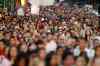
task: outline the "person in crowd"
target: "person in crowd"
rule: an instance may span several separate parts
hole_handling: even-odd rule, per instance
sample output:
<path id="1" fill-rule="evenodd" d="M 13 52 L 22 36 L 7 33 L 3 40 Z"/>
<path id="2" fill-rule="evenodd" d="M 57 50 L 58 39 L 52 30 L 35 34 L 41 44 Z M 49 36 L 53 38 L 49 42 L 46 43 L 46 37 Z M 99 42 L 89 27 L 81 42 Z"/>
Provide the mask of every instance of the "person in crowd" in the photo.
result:
<path id="1" fill-rule="evenodd" d="M 11 62 L 7 59 L 9 58 L 6 58 L 4 53 L 5 51 L 5 45 L 3 41 L 1 39 L 0 41 L 0 66 L 11 66 Z"/>
<path id="2" fill-rule="evenodd" d="M 46 62 L 46 66 L 60 66 L 61 65 L 60 62 L 59 55 L 58 57 L 57 53 L 53 52 L 51 52 L 47 55 Z"/>
<path id="3" fill-rule="evenodd" d="M 100 51 L 99 53 L 100 45 L 99 47 L 100 41 L 99 20 L 99 17 L 94 14 L 87 8 L 86 7 L 75 4 L 72 5 L 60 2 L 62 3 L 60 5 L 60 3 L 55 5 L 55 4 L 51 6 L 41 6 L 40 8 L 40 12 L 38 15 L 22 16 L 12 16 L 2 11 L 1 13 L 0 11 L 0 66 L 88 66 L 86 65 L 95 66 L 100 66 L 99 61 L 99 57 Z M 75 60 L 76 56 L 78 58 Z M 95 37 L 97 41 L 95 41 Z M 94 49 L 95 47 L 96 49 L 96 50 Z"/>
<path id="4" fill-rule="evenodd" d="M 84 38 L 83 38 L 79 40 L 79 44 L 74 51 L 75 55 L 78 56 L 86 56 L 86 50 L 87 46 L 86 48 L 86 42 Z"/>
<path id="5" fill-rule="evenodd" d="M 75 59 L 73 54 L 71 53 L 66 54 L 68 55 L 64 55 L 63 59 L 64 61 L 63 62 L 63 66 L 74 66 L 75 64 Z"/>
<path id="6" fill-rule="evenodd" d="M 78 57 L 77 57 L 76 61 L 75 66 L 87 66 L 87 62 L 84 56 L 82 56 L 84 57 L 80 56 Z"/>
<path id="7" fill-rule="evenodd" d="M 17 56 L 19 57 L 15 60 L 15 63 L 11 66 L 27 66 L 28 63 L 26 58 L 21 56 Z"/>
<path id="8" fill-rule="evenodd" d="M 9 49 L 8 56 L 8 58 L 13 66 L 14 63 L 15 65 L 15 61 L 17 57 L 18 53 L 17 48 L 13 46 Z"/>
<path id="9" fill-rule="evenodd" d="M 49 34 L 47 39 L 48 41 L 46 45 L 46 52 L 48 53 L 52 51 L 56 51 L 57 47 L 56 41 L 53 39 L 53 35 L 51 34 Z"/>
<path id="10" fill-rule="evenodd" d="M 100 51 L 99 53 L 100 49 L 100 45 L 96 47 L 96 53 L 91 66 L 99 66 L 100 65 L 100 61 L 99 63 L 100 59 Z"/>
<path id="11" fill-rule="evenodd" d="M 36 57 L 32 58 L 30 58 L 29 66 L 45 66 L 46 53 L 45 49 L 43 48 L 41 48 L 36 51 L 38 52 Z"/>

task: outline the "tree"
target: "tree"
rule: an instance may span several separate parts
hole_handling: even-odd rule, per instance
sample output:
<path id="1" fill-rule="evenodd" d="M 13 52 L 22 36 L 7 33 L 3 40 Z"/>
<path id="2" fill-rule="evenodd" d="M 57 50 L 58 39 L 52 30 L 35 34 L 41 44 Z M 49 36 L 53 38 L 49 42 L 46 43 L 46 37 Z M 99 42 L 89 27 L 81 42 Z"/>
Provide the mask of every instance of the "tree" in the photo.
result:
<path id="1" fill-rule="evenodd" d="M 4 4 L 4 0 L 0 0 L 0 8 L 3 8 Z"/>
<path id="2" fill-rule="evenodd" d="M 17 0 L 0 0 L 0 8 L 7 8 L 9 10 L 14 10 L 16 2 L 15 1 Z"/>

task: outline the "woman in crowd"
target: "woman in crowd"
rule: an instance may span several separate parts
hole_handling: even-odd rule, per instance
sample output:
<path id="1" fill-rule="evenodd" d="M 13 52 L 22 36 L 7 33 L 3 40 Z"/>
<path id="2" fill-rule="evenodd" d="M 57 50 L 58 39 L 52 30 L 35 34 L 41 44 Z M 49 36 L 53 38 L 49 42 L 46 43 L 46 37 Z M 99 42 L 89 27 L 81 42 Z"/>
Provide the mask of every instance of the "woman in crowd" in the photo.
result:
<path id="1" fill-rule="evenodd" d="M 100 45 L 96 47 L 96 53 L 92 63 L 91 62 L 91 66 L 99 66 L 100 64 Z"/>
<path id="2" fill-rule="evenodd" d="M 67 8 L 65 4 L 57 4 L 59 5 L 47 6 L 41 6 L 40 13 L 39 15 L 29 16 L 13 16 L 2 14 L 1 13 L 0 22 L 0 66 L 8 66 L 12 64 L 12 66 L 72 66 L 74 65 L 79 66 L 83 66 L 88 65 L 86 62 L 88 58 L 89 60 L 89 65 L 91 64 L 91 66 L 100 66 L 99 62 L 100 50 L 100 45 L 99 47 L 100 41 L 100 36 L 99 38 L 100 31 L 96 30 L 99 28 L 99 18 L 95 15 L 87 10 L 87 8 L 77 6 L 67 5 Z M 93 41 L 95 38 L 96 35 L 98 40 L 98 46 L 96 43 L 96 50 L 94 50 L 94 43 Z M 4 62 L 2 64 L 2 57 L 4 58 Z M 74 57 L 78 57 L 75 61 Z M 87 58 L 86 60 L 84 59 Z M 95 58 L 94 56 L 95 54 Z"/>
<path id="3" fill-rule="evenodd" d="M 29 62 L 29 66 L 45 66 L 45 64 L 46 52 L 44 48 L 39 48 L 41 49 L 37 49 L 37 53 L 38 52 L 35 57 L 33 57 L 29 59 L 30 61 Z M 35 55 L 35 53 L 32 54 Z"/>
<path id="4" fill-rule="evenodd" d="M 63 60 L 63 66 L 74 66 L 75 64 L 75 58 L 73 54 L 72 53 L 68 53 L 70 54 L 64 55 Z"/>
<path id="5" fill-rule="evenodd" d="M 11 63 L 8 59 L 9 58 L 6 58 L 4 53 L 5 51 L 5 44 L 3 40 L 0 40 L 0 66 L 12 66 Z"/>
<path id="6" fill-rule="evenodd" d="M 27 66 L 28 62 L 26 58 L 21 56 L 18 56 L 16 60 L 15 59 L 15 63 L 11 66 Z"/>
<path id="7" fill-rule="evenodd" d="M 13 66 L 14 63 L 15 65 L 15 61 L 17 57 L 18 52 L 16 47 L 12 46 L 13 47 L 10 47 L 8 54 L 8 58 Z"/>
<path id="8" fill-rule="evenodd" d="M 46 66 L 60 66 L 60 64 L 61 66 L 59 57 L 55 52 L 51 52 L 47 55 L 46 62 Z"/>
<path id="9" fill-rule="evenodd" d="M 77 57 L 76 61 L 75 66 L 87 66 L 87 61 L 84 56 L 80 56 L 78 57 Z"/>

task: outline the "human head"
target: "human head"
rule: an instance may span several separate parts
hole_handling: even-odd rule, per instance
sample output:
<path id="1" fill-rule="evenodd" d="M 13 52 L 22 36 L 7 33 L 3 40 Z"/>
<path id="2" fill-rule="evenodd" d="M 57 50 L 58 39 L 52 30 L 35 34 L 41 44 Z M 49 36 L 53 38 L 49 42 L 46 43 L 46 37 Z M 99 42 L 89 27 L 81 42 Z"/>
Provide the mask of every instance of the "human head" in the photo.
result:
<path id="1" fill-rule="evenodd" d="M 46 52 L 44 48 L 40 48 L 38 51 L 38 53 L 40 60 L 45 60 L 46 54 Z"/>
<path id="2" fill-rule="evenodd" d="M 86 61 L 84 57 L 78 57 L 76 60 L 76 66 L 86 66 Z"/>
<path id="3" fill-rule="evenodd" d="M 10 40 L 11 47 L 12 46 L 16 46 L 16 41 L 15 37 L 12 37 Z"/>
<path id="4" fill-rule="evenodd" d="M 63 57 L 64 62 L 63 60 L 64 66 L 72 66 L 74 63 L 74 57 L 72 53 L 70 53 L 66 55 Z"/>
<path id="5" fill-rule="evenodd" d="M 46 66 L 58 66 L 59 64 L 59 57 L 55 52 L 51 52 L 47 55 L 46 60 Z"/>
<path id="6" fill-rule="evenodd" d="M 14 58 L 18 57 L 17 56 L 17 48 L 13 46 L 9 49 L 9 51 L 8 55 L 9 59 Z"/>
<path id="7" fill-rule="evenodd" d="M 20 66 L 26 66 L 26 58 L 21 56 L 18 56 L 16 60 L 15 59 L 15 64 L 13 65 L 17 66 L 15 65 Z"/>
<path id="8" fill-rule="evenodd" d="M 86 40 L 84 38 L 80 38 L 82 39 L 79 39 L 79 44 L 81 52 L 82 50 L 83 52 L 86 46 Z"/>

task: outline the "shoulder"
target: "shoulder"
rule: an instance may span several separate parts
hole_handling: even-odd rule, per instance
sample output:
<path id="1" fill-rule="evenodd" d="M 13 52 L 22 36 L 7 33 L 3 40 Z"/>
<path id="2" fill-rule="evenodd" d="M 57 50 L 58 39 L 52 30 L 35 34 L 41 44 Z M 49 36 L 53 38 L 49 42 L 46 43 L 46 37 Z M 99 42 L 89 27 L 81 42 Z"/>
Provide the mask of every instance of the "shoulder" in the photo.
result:
<path id="1" fill-rule="evenodd" d="M 3 64 L 6 66 L 11 66 L 11 62 L 6 58 L 4 56 L 3 60 Z"/>

